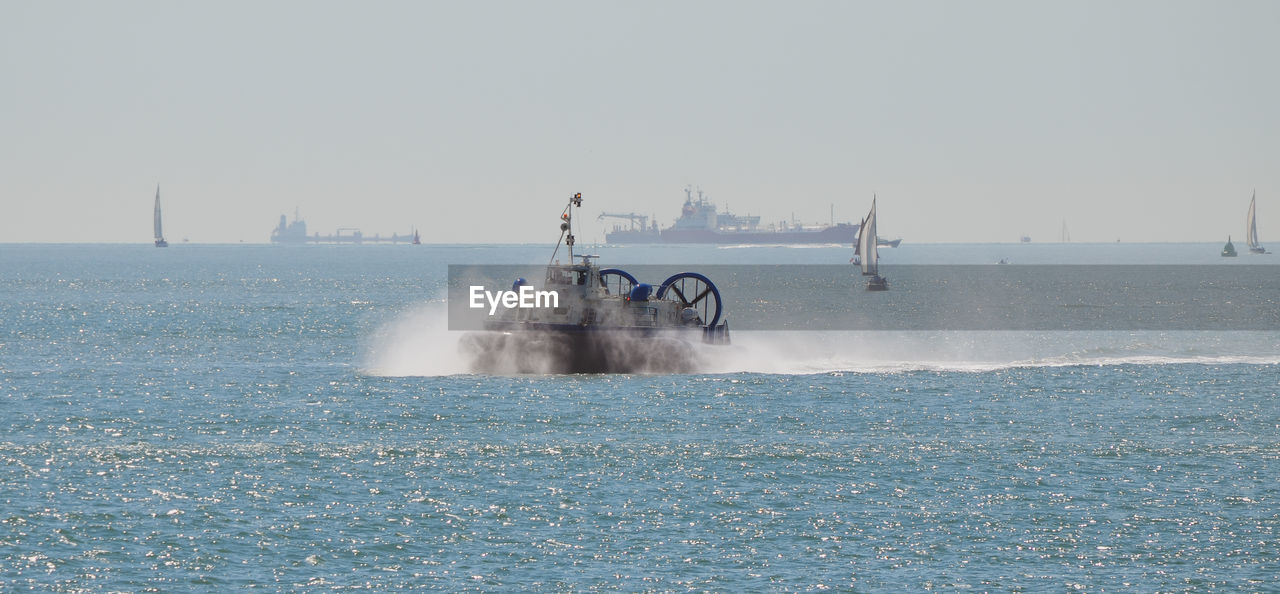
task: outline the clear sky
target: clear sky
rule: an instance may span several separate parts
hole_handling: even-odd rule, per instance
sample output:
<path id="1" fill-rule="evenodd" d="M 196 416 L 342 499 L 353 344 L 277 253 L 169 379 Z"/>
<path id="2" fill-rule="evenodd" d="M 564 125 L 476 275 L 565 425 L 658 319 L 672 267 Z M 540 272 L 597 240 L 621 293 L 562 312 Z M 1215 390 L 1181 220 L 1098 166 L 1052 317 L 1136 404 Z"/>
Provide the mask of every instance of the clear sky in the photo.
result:
<path id="1" fill-rule="evenodd" d="M 311 232 L 358 226 L 368 235 L 421 229 L 428 242 L 555 242 L 563 201 L 575 191 L 587 199 L 579 238 L 595 242 L 606 228 L 594 218 L 602 210 L 655 214 L 665 227 L 678 215 L 685 185 L 700 186 L 720 207 L 774 221 L 793 217 L 808 222 L 860 219 L 878 194 L 881 234 L 918 242 L 1058 240 L 1065 220 L 1073 241 L 1216 241 L 1241 237 L 1250 192 L 1257 188 L 1261 239 L 1280 240 L 1280 1 L 814 1 L 492 2 L 160 1 L 62 2 L 0 0 L 0 242 L 150 242 L 152 196 L 159 183 L 170 241 L 265 242 L 281 214 L 299 209 Z"/>

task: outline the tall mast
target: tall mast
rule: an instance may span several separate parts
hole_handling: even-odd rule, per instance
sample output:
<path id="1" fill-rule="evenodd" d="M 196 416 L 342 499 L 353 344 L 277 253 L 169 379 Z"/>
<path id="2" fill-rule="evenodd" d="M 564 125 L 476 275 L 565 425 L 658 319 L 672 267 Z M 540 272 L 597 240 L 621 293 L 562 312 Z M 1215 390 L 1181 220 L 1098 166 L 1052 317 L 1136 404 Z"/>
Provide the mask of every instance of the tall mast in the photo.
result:
<path id="1" fill-rule="evenodd" d="M 1247 232 L 1246 236 L 1248 245 L 1252 248 L 1257 247 L 1256 216 L 1256 188 L 1252 197 L 1247 216 Z"/>
<path id="2" fill-rule="evenodd" d="M 154 238 L 158 241 L 163 239 L 161 210 L 159 188 L 157 184 L 154 207 Z"/>
<path id="3" fill-rule="evenodd" d="M 572 228 L 572 210 L 575 206 L 581 209 L 582 200 L 581 193 L 576 193 L 570 200 L 569 206 L 566 210 L 566 217 L 565 221 L 568 226 L 568 234 L 566 240 L 569 256 L 569 261 L 571 265 L 574 260 L 573 248 L 575 244 L 575 239 Z"/>
<path id="4" fill-rule="evenodd" d="M 569 200 L 569 202 L 562 214 L 560 227 L 562 232 L 561 241 L 567 245 L 570 265 L 573 261 L 573 247 L 575 243 L 575 238 L 572 232 L 572 211 L 575 206 L 581 208 L 582 200 L 581 193 L 575 193 Z M 554 252 L 553 250 L 552 260 L 553 264 L 560 244 L 559 240 Z"/>

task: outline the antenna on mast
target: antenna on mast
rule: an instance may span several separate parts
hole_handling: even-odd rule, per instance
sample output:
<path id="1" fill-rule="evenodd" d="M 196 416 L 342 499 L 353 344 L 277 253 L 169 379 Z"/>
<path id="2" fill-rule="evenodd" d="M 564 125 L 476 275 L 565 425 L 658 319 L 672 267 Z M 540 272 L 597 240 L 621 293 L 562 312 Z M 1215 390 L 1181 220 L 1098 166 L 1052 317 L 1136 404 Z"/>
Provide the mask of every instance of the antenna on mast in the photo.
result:
<path id="1" fill-rule="evenodd" d="M 569 200 L 569 202 L 562 214 L 560 228 L 562 232 L 561 239 L 557 244 L 555 251 L 553 251 L 552 260 L 553 263 L 561 241 L 567 246 L 569 255 L 569 262 L 573 263 L 573 247 L 575 243 L 575 238 L 572 232 L 572 210 L 575 206 L 581 209 L 582 199 L 581 193 L 575 193 Z"/>

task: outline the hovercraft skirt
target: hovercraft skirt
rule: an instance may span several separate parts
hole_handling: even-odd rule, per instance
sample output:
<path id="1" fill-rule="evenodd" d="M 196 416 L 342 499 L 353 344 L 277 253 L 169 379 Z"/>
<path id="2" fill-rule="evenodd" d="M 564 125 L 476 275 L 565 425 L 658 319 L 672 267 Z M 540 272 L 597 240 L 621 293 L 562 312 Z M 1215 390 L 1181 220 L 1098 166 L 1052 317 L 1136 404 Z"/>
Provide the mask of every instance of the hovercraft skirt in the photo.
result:
<path id="1" fill-rule="evenodd" d="M 497 374 L 644 373 L 692 373 L 699 367 L 698 354 L 690 343 L 673 336 L 660 336 L 621 332 L 597 331 L 575 332 L 535 332 L 476 332 L 465 334 L 459 344 L 459 351 L 468 358 L 473 372 Z"/>

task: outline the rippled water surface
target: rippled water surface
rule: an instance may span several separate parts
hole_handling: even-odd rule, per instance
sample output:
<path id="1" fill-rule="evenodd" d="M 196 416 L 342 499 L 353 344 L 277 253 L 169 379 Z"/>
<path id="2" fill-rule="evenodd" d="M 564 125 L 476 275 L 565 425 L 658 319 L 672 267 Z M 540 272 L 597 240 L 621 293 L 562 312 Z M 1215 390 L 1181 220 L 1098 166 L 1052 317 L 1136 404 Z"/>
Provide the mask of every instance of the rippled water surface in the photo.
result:
<path id="1" fill-rule="evenodd" d="M 343 588 L 713 590 L 1065 590 L 1265 590 L 1280 580 L 1276 478 L 1280 473 L 1280 341 L 1271 333 L 1162 333 L 743 335 L 704 375 L 482 377 L 466 373 L 437 314 L 445 263 L 510 259 L 516 248 L 305 248 L 175 246 L 167 251 L 133 247 L 15 246 L 0 258 L 0 428 L 0 589 L 181 590 L 255 586 L 282 590 Z"/>

